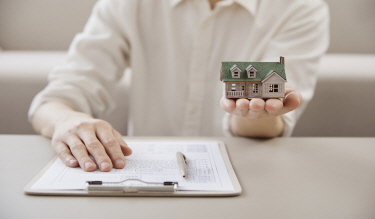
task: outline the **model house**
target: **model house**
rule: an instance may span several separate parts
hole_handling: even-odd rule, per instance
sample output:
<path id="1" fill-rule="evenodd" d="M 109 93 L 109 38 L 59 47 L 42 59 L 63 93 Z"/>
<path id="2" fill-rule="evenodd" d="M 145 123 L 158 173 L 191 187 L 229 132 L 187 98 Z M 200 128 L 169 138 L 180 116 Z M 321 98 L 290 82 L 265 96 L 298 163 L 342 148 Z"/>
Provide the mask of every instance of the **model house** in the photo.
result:
<path id="1" fill-rule="evenodd" d="M 279 98 L 284 97 L 285 89 L 286 77 L 284 65 L 284 57 L 280 57 L 280 62 L 222 62 L 220 79 L 225 83 L 225 96 L 228 98 Z"/>

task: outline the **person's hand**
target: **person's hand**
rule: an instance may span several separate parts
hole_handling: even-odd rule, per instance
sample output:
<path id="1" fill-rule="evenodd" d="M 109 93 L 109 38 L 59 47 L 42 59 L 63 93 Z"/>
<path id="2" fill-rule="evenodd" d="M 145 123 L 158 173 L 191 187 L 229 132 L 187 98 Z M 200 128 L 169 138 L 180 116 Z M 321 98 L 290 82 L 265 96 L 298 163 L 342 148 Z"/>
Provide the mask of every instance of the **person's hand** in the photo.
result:
<path id="1" fill-rule="evenodd" d="M 230 117 L 229 124 L 229 129 L 231 133 L 238 136 L 267 138 L 279 136 L 283 133 L 285 125 L 280 115 L 282 115 L 298 108 L 302 102 L 302 97 L 300 93 L 291 87 L 286 87 L 285 98 L 277 99 L 269 99 L 265 100 L 258 98 L 252 98 L 251 100 L 245 99 L 240 99 L 234 100 L 223 97 L 220 102 L 222 109 L 234 116 Z"/>
<path id="2" fill-rule="evenodd" d="M 279 116 L 289 112 L 296 109 L 301 105 L 302 101 L 302 97 L 300 93 L 294 89 L 290 87 L 286 86 L 285 98 L 264 100 L 260 98 L 252 98 L 251 100 L 245 99 L 239 99 L 235 100 L 222 97 L 220 104 L 222 109 L 227 112 L 234 115 L 251 119 L 271 118 Z"/>
<path id="3" fill-rule="evenodd" d="M 102 171 L 110 171 L 113 167 L 119 169 L 124 168 L 126 163 L 124 156 L 129 156 L 132 152 L 131 150 L 127 145 L 122 138 L 121 134 L 114 129 L 109 123 L 103 120 L 95 119 L 83 113 L 73 112 L 75 113 L 70 113 L 57 121 L 55 126 L 55 130 L 52 137 L 52 146 L 62 161 L 69 167 L 76 167 L 79 165 L 84 171 L 93 171 L 98 168 Z M 94 158 L 95 162 L 88 156 L 90 155 Z"/>

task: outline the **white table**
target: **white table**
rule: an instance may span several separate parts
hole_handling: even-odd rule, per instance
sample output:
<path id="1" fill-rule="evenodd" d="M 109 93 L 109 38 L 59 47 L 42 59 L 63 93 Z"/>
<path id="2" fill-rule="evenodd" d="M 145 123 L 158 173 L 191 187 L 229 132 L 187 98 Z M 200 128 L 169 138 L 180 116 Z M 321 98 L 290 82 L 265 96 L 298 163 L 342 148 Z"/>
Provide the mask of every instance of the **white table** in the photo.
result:
<path id="1" fill-rule="evenodd" d="M 236 219 L 241 218 L 284 219 L 371 219 L 375 218 L 375 138 L 277 138 L 269 140 L 258 140 L 242 138 L 209 138 L 225 141 L 232 163 L 243 189 L 243 194 L 236 197 L 163 197 L 73 197 L 51 196 L 31 196 L 23 194 L 23 187 L 55 156 L 53 151 L 50 147 L 50 140 L 39 136 L 29 135 L 0 135 L 0 147 L 1 151 L 0 168 L 1 172 L 0 191 L 0 218 L 55 218 L 132 218 L 176 218 L 180 219 L 189 218 L 227 218 Z M 138 140 L 145 138 L 131 138 Z M 203 138 L 193 138 L 198 140 Z"/>

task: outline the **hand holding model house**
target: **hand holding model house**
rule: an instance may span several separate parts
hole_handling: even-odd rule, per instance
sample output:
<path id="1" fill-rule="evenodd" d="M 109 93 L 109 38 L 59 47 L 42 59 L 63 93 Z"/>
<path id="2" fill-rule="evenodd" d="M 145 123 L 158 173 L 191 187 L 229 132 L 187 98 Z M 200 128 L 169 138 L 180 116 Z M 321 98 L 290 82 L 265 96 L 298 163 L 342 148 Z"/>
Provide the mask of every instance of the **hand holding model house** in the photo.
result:
<path id="1" fill-rule="evenodd" d="M 285 86 L 286 80 L 284 57 L 280 57 L 280 62 L 222 62 L 220 78 L 225 84 L 224 91 L 224 95 L 220 102 L 222 109 L 227 112 L 241 118 L 233 118 L 238 121 L 234 124 L 241 123 L 248 123 L 245 121 L 240 121 L 244 118 L 253 119 L 270 119 L 269 122 L 274 123 L 282 123 L 281 119 L 276 117 L 287 113 L 298 108 L 302 101 L 302 97 L 300 93 L 291 87 Z M 238 128 L 237 125 L 231 125 L 231 131 L 236 134 L 248 136 L 245 132 L 244 127 L 240 125 L 243 128 Z M 267 122 L 262 121 L 261 125 L 267 128 Z M 262 129 L 258 125 L 257 129 Z M 277 131 L 281 132 L 282 128 Z M 270 127 L 274 127 L 273 123 Z M 263 137 L 271 137 L 267 135 Z"/>

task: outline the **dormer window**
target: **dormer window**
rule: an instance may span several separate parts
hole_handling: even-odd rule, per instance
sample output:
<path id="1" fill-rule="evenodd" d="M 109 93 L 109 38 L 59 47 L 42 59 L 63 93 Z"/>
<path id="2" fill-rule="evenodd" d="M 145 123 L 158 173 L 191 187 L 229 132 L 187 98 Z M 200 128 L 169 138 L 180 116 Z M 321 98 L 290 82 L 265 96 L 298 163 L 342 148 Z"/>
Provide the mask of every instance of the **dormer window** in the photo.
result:
<path id="1" fill-rule="evenodd" d="M 230 69 L 230 70 L 232 74 L 232 78 L 240 78 L 241 70 L 237 65 L 233 65 Z"/>
<path id="2" fill-rule="evenodd" d="M 249 71 L 249 76 L 247 77 L 251 78 L 254 78 L 255 76 L 255 71 Z"/>
<path id="3" fill-rule="evenodd" d="M 256 78 L 257 69 L 255 69 L 255 67 L 251 65 L 249 65 L 246 69 L 248 78 Z"/>

